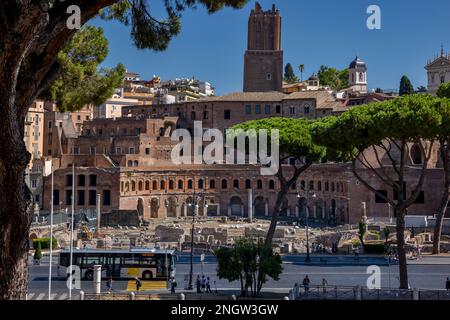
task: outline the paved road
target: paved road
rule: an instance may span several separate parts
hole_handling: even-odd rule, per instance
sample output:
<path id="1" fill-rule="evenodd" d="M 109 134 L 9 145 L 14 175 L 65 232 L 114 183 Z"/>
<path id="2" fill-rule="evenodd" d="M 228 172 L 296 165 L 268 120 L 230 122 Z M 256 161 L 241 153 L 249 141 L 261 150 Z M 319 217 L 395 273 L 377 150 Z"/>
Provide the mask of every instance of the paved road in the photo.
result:
<path id="1" fill-rule="evenodd" d="M 378 265 L 381 270 L 381 287 L 398 287 L 398 265 L 389 265 L 383 257 L 375 257 L 369 258 L 362 256 L 358 261 L 351 257 L 328 257 L 326 262 L 320 262 L 320 256 L 314 256 L 311 265 L 305 265 L 303 256 L 289 256 L 283 258 L 283 272 L 279 281 L 269 280 L 265 287 L 269 291 L 287 293 L 292 287 L 295 282 L 301 282 L 304 276 L 308 274 L 312 285 L 321 283 L 322 278 L 326 278 L 330 286 L 354 286 L 358 285 L 365 286 L 369 275 L 366 273 L 368 265 Z M 412 261 L 408 268 L 411 288 L 434 289 L 443 289 L 446 277 L 450 276 L 450 258 L 434 258 L 428 257 L 418 261 Z M 48 286 L 48 258 L 44 258 L 41 266 L 29 266 L 29 299 L 47 300 Z M 199 256 L 195 256 L 194 263 L 194 271 L 195 277 L 202 272 L 207 276 L 211 277 L 212 288 L 215 289 L 213 282 L 215 279 L 218 290 L 239 289 L 239 282 L 230 283 L 226 280 L 216 279 L 216 262 L 213 256 L 207 256 L 202 268 Z M 178 289 L 186 287 L 186 279 L 189 274 L 189 255 L 181 255 L 177 264 L 177 275 Z M 56 294 L 54 299 L 68 299 L 68 290 L 65 281 L 56 277 L 56 266 L 53 267 L 52 293 Z M 113 290 L 126 292 L 129 287 L 128 281 L 113 281 Z M 81 289 L 87 292 L 93 292 L 93 283 L 88 281 L 81 281 Z M 101 287 L 106 291 L 106 284 L 104 280 Z M 80 290 L 74 290 L 73 295 L 77 294 Z"/>

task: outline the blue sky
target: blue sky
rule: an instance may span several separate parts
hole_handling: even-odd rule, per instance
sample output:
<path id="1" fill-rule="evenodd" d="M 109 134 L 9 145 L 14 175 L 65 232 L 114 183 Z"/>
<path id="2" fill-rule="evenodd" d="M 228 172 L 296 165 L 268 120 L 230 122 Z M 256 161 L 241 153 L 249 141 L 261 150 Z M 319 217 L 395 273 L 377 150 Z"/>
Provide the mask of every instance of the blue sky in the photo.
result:
<path id="1" fill-rule="evenodd" d="M 282 43 L 285 63 L 289 62 L 295 66 L 305 64 L 305 76 L 310 76 L 321 64 L 345 69 L 357 53 L 368 65 L 368 79 L 370 88 L 397 89 L 402 75 L 406 74 L 411 80 L 414 86 L 426 85 L 426 73 L 424 67 L 428 59 L 439 53 L 441 42 L 450 52 L 450 1 L 446 0 L 273 0 L 260 0 L 261 5 L 267 10 L 274 2 L 281 12 L 283 20 Z M 242 10 L 225 9 L 209 16 L 203 8 L 185 11 L 182 20 L 182 30 L 179 36 L 173 39 L 167 51 L 157 52 L 136 49 L 131 42 L 129 28 L 118 23 L 96 19 L 90 23 L 103 27 L 110 44 L 110 53 L 104 63 L 107 67 L 121 62 L 131 71 L 139 72 L 145 80 L 157 74 L 163 79 L 172 79 L 178 77 L 194 77 L 213 83 L 218 94 L 242 90 L 243 72 L 243 54 L 246 49 L 247 29 L 247 21 L 250 10 L 254 7 L 254 1 L 250 1 Z M 373 3 L 381 7 L 382 30 L 370 30 L 366 27 L 367 7 Z M 159 13 L 161 0 L 153 0 L 155 14 Z"/>

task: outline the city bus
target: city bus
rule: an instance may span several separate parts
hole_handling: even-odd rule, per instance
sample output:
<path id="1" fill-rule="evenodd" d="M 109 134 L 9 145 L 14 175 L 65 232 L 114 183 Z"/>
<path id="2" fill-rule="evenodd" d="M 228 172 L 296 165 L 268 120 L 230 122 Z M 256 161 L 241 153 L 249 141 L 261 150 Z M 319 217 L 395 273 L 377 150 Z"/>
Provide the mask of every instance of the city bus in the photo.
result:
<path id="1" fill-rule="evenodd" d="M 127 250 L 108 250 L 86 249 L 73 249 L 72 261 L 72 265 L 80 268 L 80 275 L 83 279 L 92 280 L 94 276 L 94 265 L 102 265 L 102 277 L 107 277 L 111 276 L 115 279 L 121 278 L 128 279 L 137 277 L 146 280 L 166 280 L 170 277 L 175 277 L 175 273 L 176 269 L 175 264 L 176 257 L 175 250 L 163 250 L 147 248 L 135 248 Z M 62 250 L 59 255 L 58 270 L 58 276 L 67 277 L 69 273 L 70 259 L 70 250 Z"/>

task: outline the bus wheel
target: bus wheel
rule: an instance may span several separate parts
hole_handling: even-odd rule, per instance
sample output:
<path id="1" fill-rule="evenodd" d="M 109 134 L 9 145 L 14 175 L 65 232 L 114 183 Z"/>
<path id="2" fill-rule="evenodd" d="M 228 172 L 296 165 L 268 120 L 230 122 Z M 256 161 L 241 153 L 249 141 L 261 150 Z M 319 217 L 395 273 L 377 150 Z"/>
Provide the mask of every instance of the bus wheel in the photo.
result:
<path id="1" fill-rule="evenodd" d="M 88 280 L 93 280 L 93 271 L 91 270 L 89 270 L 85 272 L 85 279 Z"/>
<path id="2" fill-rule="evenodd" d="M 153 278 L 152 273 L 151 271 L 144 271 L 142 275 L 145 280 L 149 280 Z"/>

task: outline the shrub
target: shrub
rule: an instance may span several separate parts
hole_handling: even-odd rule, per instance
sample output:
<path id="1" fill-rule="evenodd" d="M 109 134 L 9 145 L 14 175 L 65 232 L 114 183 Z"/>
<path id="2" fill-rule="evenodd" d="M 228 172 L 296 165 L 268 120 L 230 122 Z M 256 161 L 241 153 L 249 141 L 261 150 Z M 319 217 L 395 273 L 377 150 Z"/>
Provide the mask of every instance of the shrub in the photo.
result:
<path id="1" fill-rule="evenodd" d="M 385 251 L 385 245 L 382 243 L 365 243 L 363 247 L 364 248 L 364 252 L 368 254 L 383 254 Z"/>
<path id="2" fill-rule="evenodd" d="M 351 240 L 351 244 L 355 247 L 361 246 L 361 241 L 358 239 L 354 238 Z"/>
<path id="3" fill-rule="evenodd" d="M 41 246 L 41 242 L 37 242 L 36 245 L 34 256 L 34 259 L 37 260 L 41 260 L 42 256 Z"/>
<path id="4" fill-rule="evenodd" d="M 37 249 L 37 244 L 39 243 L 41 247 L 41 249 L 49 249 L 50 247 L 50 238 L 35 238 L 37 239 L 33 239 L 33 248 L 36 249 Z M 57 239 L 53 237 L 52 241 L 53 245 L 53 249 L 57 249 L 58 245 Z"/>

